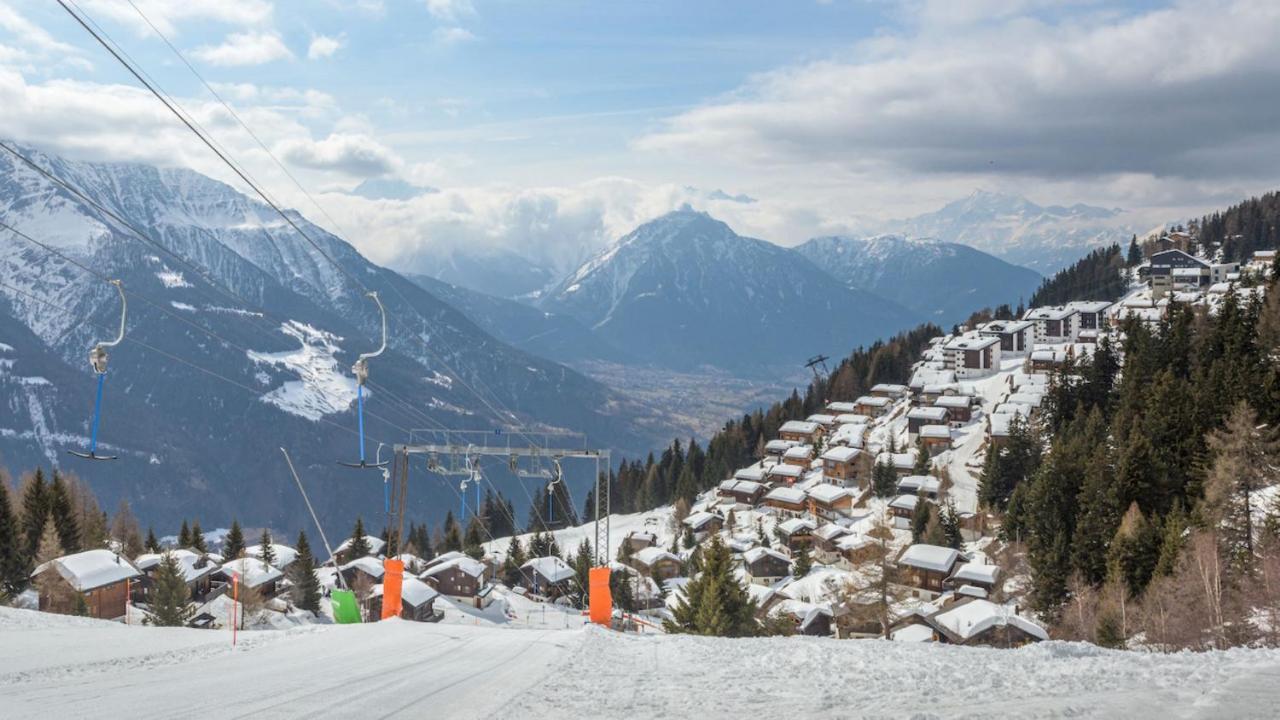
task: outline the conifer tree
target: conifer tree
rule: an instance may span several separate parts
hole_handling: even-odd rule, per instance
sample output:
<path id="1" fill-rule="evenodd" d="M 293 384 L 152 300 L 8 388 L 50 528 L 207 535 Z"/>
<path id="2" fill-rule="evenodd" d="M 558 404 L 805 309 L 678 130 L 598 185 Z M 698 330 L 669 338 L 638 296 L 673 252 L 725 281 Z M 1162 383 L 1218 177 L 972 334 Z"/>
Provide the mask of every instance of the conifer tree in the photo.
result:
<path id="1" fill-rule="evenodd" d="M 245 553 L 245 540 L 242 529 L 237 520 L 233 519 L 232 523 L 224 542 L 223 549 L 224 558 L 229 561 L 243 557 Z"/>
<path id="2" fill-rule="evenodd" d="M 75 514 L 69 488 L 59 472 L 54 471 L 47 498 L 49 515 L 55 524 L 63 551 L 67 554 L 73 554 L 79 552 L 81 548 L 81 533 Z"/>
<path id="3" fill-rule="evenodd" d="M 316 563 L 305 532 L 300 530 L 296 543 L 297 557 L 288 570 L 291 582 L 291 598 L 294 605 L 301 609 L 309 611 L 316 615 L 320 612 L 321 591 L 320 584 L 315 572 Z"/>
<path id="4" fill-rule="evenodd" d="M 1209 476 L 1207 499 L 1213 515 L 1219 522 L 1224 551 L 1236 569 L 1251 575 L 1256 561 L 1255 543 L 1258 529 L 1254 519 L 1260 509 L 1259 492 L 1274 481 L 1280 461 L 1280 444 L 1273 429 L 1259 426 L 1256 413 L 1242 400 L 1230 413 L 1224 428 L 1211 434 L 1209 441 L 1215 453 Z"/>
<path id="5" fill-rule="evenodd" d="M 22 539 L 24 543 L 23 554 L 25 558 L 36 558 L 43 530 L 48 514 L 47 486 L 41 469 L 37 468 L 35 472 L 23 482 L 21 498 L 21 515 Z"/>
<path id="6" fill-rule="evenodd" d="M 510 540 L 506 551 L 501 572 L 503 581 L 509 587 L 514 587 L 520 584 L 520 567 L 527 561 L 527 556 L 518 536 L 513 535 Z M 622 547 L 628 547 L 625 542 Z"/>
<path id="7" fill-rule="evenodd" d="M 150 553 L 156 553 L 160 552 L 160 544 L 156 536 L 152 527 L 148 527 L 147 536 L 143 546 L 145 550 Z"/>
<path id="8" fill-rule="evenodd" d="M 24 590 L 29 581 L 29 564 L 23 552 L 20 523 L 10 504 L 8 483 L 4 477 L 0 477 L 0 598 L 14 597 Z"/>
<path id="9" fill-rule="evenodd" d="M 940 523 L 942 528 L 943 540 L 939 545 L 960 549 L 963 544 L 963 539 L 960 518 L 953 501 L 949 499 L 940 514 Z"/>
<path id="10" fill-rule="evenodd" d="M 461 551 L 463 548 L 463 540 L 461 530 L 451 511 L 449 511 L 446 516 L 444 527 L 444 535 L 441 547 L 443 552 L 448 552 Z"/>
<path id="11" fill-rule="evenodd" d="M 180 548 L 190 548 L 192 545 L 192 535 L 186 519 L 184 518 L 182 522 L 180 530 L 177 537 L 177 546 Z"/>
<path id="12" fill-rule="evenodd" d="M 933 517 L 932 505 L 921 496 L 917 500 L 911 519 L 911 530 L 914 543 L 922 542 L 932 517 Z"/>
<path id="13" fill-rule="evenodd" d="M 358 516 L 354 526 L 352 535 L 348 544 L 346 551 L 346 561 L 349 562 L 358 558 L 367 556 L 371 554 L 372 550 L 368 540 L 362 518 Z"/>
<path id="14" fill-rule="evenodd" d="M 1105 579 L 1107 550 L 1120 522 L 1121 514 L 1114 483 L 1107 461 L 1107 450 L 1100 446 L 1091 457 L 1079 494 L 1078 502 L 1079 510 L 1072 547 L 1072 565 L 1089 584 L 1098 585 Z"/>
<path id="15" fill-rule="evenodd" d="M 171 552 L 164 552 L 155 574 L 154 587 L 151 592 L 150 615 L 147 622 L 158 626 L 175 627 L 185 626 L 194 614 L 195 608 L 189 604 L 190 589 L 186 583 L 181 564 Z"/>
<path id="16" fill-rule="evenodd" d="M 917 439 L 915 450 L 915 460 L 913 470 L 913 474 L 919 476 L 929 475 L 932 466 L 931 459 L 925 445 L 922 437 Z"/>
<path id="17" fill-rule="evenodd" d="M 1130 596 L 1139 597 L 1151 578 L 1159 559 L 1160 543 L 1159 535 L 1135 502 L 1129 506 L 1107 554 L 1109 575 L 1123 584 Z"/>
<path id="18" fill-rule="evenodd" d="M 797 579 L 801 579 L 807 576 L 812 569 L 813 564 L 812 559 L 807 546 L 802 546 L 796 556 L 793 566 L 793 577 Z"/>
<path id="19" fill-rule="evenodd" d="M 879 461 L 874 465 L 873 476 L 873 489 L 874 493 L 877 497 L 884 498 L 893 496 L 896 492 L 897 488 L 897 476 L 892 466 L 886 461 Z"/>
<path id="20" fill-rule="evenodd" d="M 1141 264 L 1143 260 L 1143 253 L 1137 242 L 1136 234 L 1133 234 L 1127 251 L 1126 264 L 1130 267 L 1135 267 Z"/>
<path id="21" fill-rule="evenodd" d="M 584 537 L 580 543 L 571 563 L 575 574 L 575 581 L 578 591 L 580 607 L 585 607 L 589 591 L 589 581 L 593 560 L 592 550 L 590 542 Z"/>
<path id="22" fill-rule="evenodd" d="M 193 523 L 191 527 L 191 549 L 200 554 L 206 554 L 208 551 L 207 544 L 198 518 Z"/>
<path id="23" fill-rule="evenodd" d="M 274 565 L 277 559 L 275 553 L 273 545 L 274 545 L 269 529 L 264 528 L 259 539 L 259 559 L 268 565 Z"/>
<path id="24" fill-rule="evenodd" d="M 700 573 L 685 585 L 684 594 L 673 611 L 673 618 L 664 622 L 667 632 L 729 637 L 744 637 L 758 634 L 759 627 L 754 617 L 756 605 L 735 575 L 729 550 L 721 541 L 718 535 L 714 535 L 705 550 Z"/>
<path id="25" fill-rule="evenodd" d="M 476 559 L 481 558 L 484 553 L 483 548 L 482 525 L 478 518 L 473 516 L 468 524 L 463 543 L 464 552 L 468 555 Z"/>

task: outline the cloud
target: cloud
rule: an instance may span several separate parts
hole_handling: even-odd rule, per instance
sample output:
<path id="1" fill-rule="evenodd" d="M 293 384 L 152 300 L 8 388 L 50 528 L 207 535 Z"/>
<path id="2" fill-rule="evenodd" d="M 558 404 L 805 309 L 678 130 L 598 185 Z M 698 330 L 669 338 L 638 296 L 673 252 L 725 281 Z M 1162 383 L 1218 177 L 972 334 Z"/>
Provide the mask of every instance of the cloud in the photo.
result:
<path id="1" fill-rule="evenodd" d="M 478 38 L 470 31 L 460 27 L 441 27 L 434 30 L 432 34 L 433 41 L 438 45 L 445 46 L 451 46 L 473 41 Z"/>
<path id="2" fill-rule="evenodd" d="M 44 29 L 28 20 L 7 3 L 0 2 L 0 27 L 12 35 L 15 41 L 42 53 L 72 54 L 80 52 L 74 47 L 57 40 Z"/>
<path id="3" fill-rule="evenodd" d="M 431 16 L 442 21 L 455 22 L 463 18 L 475 16 L 476 12 L 472 0 L 426 0 L 426 7 Z"/>
<path id="4" fill-rule="evenodd" d="M 322 140 L 298 139 L 285 140 L 276 146 L 274 151 L 283 160 L 292 164 L 315 170 L 338 172 L 353 177 L 375 177 L 390 174 L 402 166 L 401 161 L 390 149 L 365 134 L 343 133 L 334 133 Z"/>
<path id="5" fill-rule="evenodd" d="M 273 14 L 273 4 L 265 0 L 184 0 L 177 2 L 170 0 L 132 0 L 138 11 L 122 0 L 80 0 L 80 4 L 97 19 L 109 18 L 133 28 L 141 35 L 148 35 L 152 32 L 146 21 L 139 15 L 138 10 L 162 32 L 168 35 L 176 34 L 183 23 L 210 21 L 240 27 L 261 27 L 269 22 Z"/>
<path id="6" fill-rule="evenodd" d="M 308 48 L 307 57 L 311 60 L 316 60 L 329 57 L 335 54 L 344 45 L 344 38 L 340 36 L 336 38 L 322 35 L 317 35 L 312 39 Z"/>
<path id="7" fill-rule="evenodd" d="M 998 175 L 1063 180 L 1132 175 L 1159 177 L 1275 177 L 1273 158 L 1280 152 L 1280 95 L 1259 90 L 1280 84 L 1280 56 L 1273 41 L 1280 33 L 1280 4 L 1269 0 L 1189 1 L 1123 18 L 1110 13 L 1078 14 L 1050 21 L 1029 13 L 975 25 L 984 3 L 916 3 L 930 12 L 916 29 L 867 41 L 846 54 L 758 75 L 732 93 L 669 119 L 662 128 L 636 140 L 635 149 L 722 160 L 758 169 L 804 166 L 860 176 Z M 934 32 L 938 25 L 969 23 L 963 32 Z M 1022 2 L 1023 11 L 1044 4 Z"/>
<path id="8" fill-rule="evenodd" d="M 229 34 L 220 45 L 199 47 L 191 53 L 197 58 L 212 65 L 225 66 L 240 66 L 259 65 L 283 59 L 290 59 L 294 56 L 277 33 L 249 31 Z"/>

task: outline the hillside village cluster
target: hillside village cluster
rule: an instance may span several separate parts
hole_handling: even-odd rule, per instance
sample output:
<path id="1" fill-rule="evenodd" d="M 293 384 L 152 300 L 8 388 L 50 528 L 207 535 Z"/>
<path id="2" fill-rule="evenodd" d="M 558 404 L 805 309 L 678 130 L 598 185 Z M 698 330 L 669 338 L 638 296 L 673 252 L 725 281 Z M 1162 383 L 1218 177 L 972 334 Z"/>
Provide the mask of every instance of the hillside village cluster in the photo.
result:
<path id="1" fill-rule="evenodd" d="M 636 611 L 618 614 L 626 628 L 658 628 L 680 602 L 698 554 L 715 537 L 731 551 L 737 574 L 757 606 L 757 617 L 789 632 L 842 638 L 887 636 L 897 641 L 1012 647 L 1049 638 L 1046 629 L 1021 607 L 1026 571 L 1003 552 L 994 527 L 979 504 L 978 482 L 987 452 L 1008 442 L 1017 427 L 1035 423 L 1051 379 L 1094 351 L 1105 337 L 1114 341 L 1125 318 L 1158 324 L 1170 302 L 1203 305 L 1212 311 L 1226 294 L 1262 292 L 1250 279 L 1270 273 L 1276 252 L 1259 250 L 1246 265 L 1213 263 L 1176 246 L 1154 252 L 1135 272 L 1129 292 L 1117 302 L 1089 301 L 1028 309 L 1021 319 L 991 320 L 934 339 L 904 384 L 879 384 L 852 401 L 831 401 L 822 413 L 784 423 L 756 463 L 740 469 L 686 509 L 667 508 L 616 518 L 612 570 L 629 584 Z M 72 612 L 68 596 L 82 613 L 105 619 L 144 619 L 165 554 L 176 559 L 190 594 L 190 625 L 221 628 L 228 622 L 233 582 L 262 601 L 255 623 L 270 626 L 310 620 L 289 602 L 290 570 L 298 550 L 266 539 L 234 559 L 183 547 L 126 558 L 115 549 L 93 549 L 44 562 L 34 570 L 41 611 Z M 579 572 L 555 553 L 532 558 L 520 564 L 518 585 L 502 572 L 511 538 L 500 538 L 484 545 L 482 558 L 451 551 L 427 560 L 403 553 L 402 618 L 438 622 L 450 608 L 493 619 L 514 620 L 514 600 L 544 602 L 565 610 L 580 600 Z M 341 585 L 357 589 L 365 618 L 380 617 L 385 540 L 368 535 L 344 541 L 315 573 L 325 592 Z M 942 518 L 946 542 L 923 542 L 921 518 Z M 556 545 L 569 548 L 592 531 L 586 526 L 555 531 Z M 889 611 L 879 618 L 858 610 L 869 596 Z M 520 536 L 524 547 L 547 549 L 546 538 Z"/>

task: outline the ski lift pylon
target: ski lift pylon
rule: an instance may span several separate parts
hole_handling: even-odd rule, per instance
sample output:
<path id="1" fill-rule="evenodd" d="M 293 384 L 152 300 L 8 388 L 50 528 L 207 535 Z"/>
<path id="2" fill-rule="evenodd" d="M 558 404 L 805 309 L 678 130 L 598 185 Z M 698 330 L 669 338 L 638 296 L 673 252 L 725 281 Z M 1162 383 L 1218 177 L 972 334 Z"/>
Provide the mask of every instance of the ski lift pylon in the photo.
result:
<path id="1" fill-rule="evenodd" d="M 357 469 L 386 468 L 390 461 L 382 461 L 376 460 L 372 465 L 366 462 L 364 434 L 364 418 L 363 413 L 364 401 L 363 388 L 369 376 L 368 360 L 381 354 L 386 348 L 387 340 L 386 317 L 385 309 L 378 296 L 377 291 L 371 291 L 366 294 L 377 305 L 381 319 L 381 344 L 377 350 L 361 354 L 351 369 L 357 381 L 357 402 L 359 449 L 360 458 L 358 463 L 339 462 L 340 465 Z"/>
<path id="2" fill-rule="evenodd" d="M 87 453 L 68 449 L 69 454 L 83 459 L 96 460 L 115 460 L 118 456 L 103 456 L 97 454 L 98 432 L 100 421 L 103 392 L 109 357 L 108 349 L 116 346 L 124 339 L 127 313 L 127 301 L 122 287 L 122 283 L 118 278 L 107 281 L 116 287 L 121 301 L 121 313 L 119 330 L 116 338 L 111 341 L 102 341 L 95 344 L 89 354 L 89 360 L 94 373 L 97 377 L 94 407 L 91 425 L 90 447 Z"/>

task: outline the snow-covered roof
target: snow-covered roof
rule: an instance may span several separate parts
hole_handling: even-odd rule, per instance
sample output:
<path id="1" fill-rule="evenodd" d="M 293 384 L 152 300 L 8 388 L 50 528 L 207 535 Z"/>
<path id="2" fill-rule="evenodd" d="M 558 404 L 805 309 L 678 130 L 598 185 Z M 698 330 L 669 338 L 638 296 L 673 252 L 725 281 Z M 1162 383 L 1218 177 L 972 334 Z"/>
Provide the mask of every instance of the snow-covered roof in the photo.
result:
<path id="1" fill-rule="evenodd" d="M 838 548 L 843 551 L 854 550 L 873 544 L 874 540 L 864 535 L 854 534 L 850 534 L 840 538 L 836 543 Z"/>
<path id="2" fill-rule="evenodd" d="M 918 502 L 919 498 L 913 494 L 904 494 L 896 496 L 889 504 L 889 507 L 893 509 L 914 510 Z"/>
<path id="3" fill-rule="evenodd" d="M 178 562 L 185 581 L 190 583 L 210 574 L 220 566 L 207 557 L 187 549 L 175 549 L 168 551 Z M 136 568 L 144 572 L 158 566 L 164 557 L 164 553 L 145 553 L 136 557 L 133 563 Z"/>
<path id="4" fill-rule="evenodd" d="M 779 433 L 813 434 L 819 429 L 819 425 L 813 422 L 792 420 L 785 423 L 779 428 Z"/>
<path id="5" fill-rule="evenodd" d="M 84 592 L 127 580 L 140 577 L 141 573 L 125 558 L 107 549 L 95 549 L 60 557 L 43 564 L 36 568 L 32 575 L 43 573 L 51 566 L 76 590 Z"/>
<path id="6" fill-rule="evenodd" d="M 790 535 L 810 533 L 815 529 L 814 523 L 804 518 L 793 518 L 778 524 L 778 529 L 785 534 Z"/>
<path id="7" fill-rule="evenodd" d="M 996 604 L 984 599 L 974 599 L 956 603 L 948 609 L 933 615 L 931 619 L 963 639 L 968 639 L 985 631 L 994 626 L 1012 625 L 1041 640 L 1048 640 L 1048 634 L 1043 627 L 1031 620 L 1015 613 L 1012 608 Z"/>
<path id="8" fill-rule="evenodd" d="M 999 338 L 994 336 L 973 334 L 967 334 L 963 336 L 953 338 L 945 345 L 945 349 L 950 350 L 981 350 L 992 346 L 1000 342 Z"/>
<path id="9" fill-rule="evenodd" d="M 1077 313 L 1077 311 L 1068 307 L 1057 306 L 1038 307 L 1027 311 L 1023 318 L 1027 320 L 1061 320 Z"/>
<path id="10" fill-rule="evenodd" d="M 233 575 L 238 576 L 240 584 L 250 588 L 255 588 L 283 577 L 282 571 L 256 558 L 245 557 L 229 561 L 222 566 L 221 572 L 229 577 Z"/>
<path id="11" fill-rule="evenodd" d="M 718 515 L 702 511 L 690 513 L 682 522 L 693 530 L 697 531 L 704 527 L 709 523 L 721 519 Z"/>
<path id="12" fill-rule="evenodd" d="M 658 547 L 651 546 L 635 552 L 632 557 L 637 561 L 651 567 L 660 561 L 667 560 L 676 562 L 680 562 L 680 558 L 669 552 Z"/>
<path id="13" fill-rule="evenodd" d="M 856 403 L 840 401 L 835 401 L 827 403 L 826 408 L 829 413 L 837 414 L 852 413 L 856 411 Z"/>
<path id="14" fill-rule="evenodd" d="M 955 383 L 956 379 L 954 371 L 940 368 L 920 367 L 914 371 L 910 380 L 910 386 L 913 388 L 923 388 L 927 386 L 942 385 L 947 385 Z"/>
<path id="15" fill-rule="evenodd" d="M 782 464 L 777 464 L 767 470 L 767 476 L 778 476 L 793 480 L 797 479 L 803 475 L 804 469 L 796 465 Z"/>
<path id="16" fill-rule="evenodd" d="M 951 439 L 951 433 L 950 428 L 946 425 L 937 425 L 931 424 L 920 427 L 919 436 L 923 438 L 940 439 Z"/>
<path id="17" fill-rule="evenodd" d="M 748 564 L 752 564 L 762 559 L 767 556 L 783 561 L 785 563 L 790 564 L 790 559 L 781 553 L 770 548 L 760 547 L 756 547 L 749 550 L 743 554 L 744 561 Z"/>
<path id="18" fill-rule="evenodd" d="M 946 407 L 935 406 L 913 407 L 906 416 L 910 419 L 932 421 L 940 421 L 945 420 L 950 413 Z"/>
<path id="19" fill-rule="evenodd" d="M 840 537 L 849 533 L 848 529 L 835 523 L 826 523 L 815 530 L 813 534 L 823 540 L 830 541 L 838 537 Z"/>
<path id="20" fill-rule="evenodd" d="M 876 393 L 885 393 L 901 395 L 910 391 L 906 385 L 885 383 L 878 383 L 871 388 L 871 392 Z"/>
<path id="21" fill-rule="evenodd" d="M 997 413 L 989 416 L 988 418 L 990 425 L 990 433 L 992 436 L 1003 437 L 1010 435 L 1012 421 L 1017 415 L 1010 413 Z"/>
<path id="22" fill-rule="evenodd" d="M 842 413 L 836 416 L 835 423 L 842 426 L 847 425 L 865 425 L 871 423 L 871 418 L 866 415 L 851 412 L 849 413 Z"/>
<path id="23" fill-rule="evenodd" d="M 791 448 L 798 444 L 795 440 L 774 439 L 767 442 L 765 446 L 766 452 L 774 454 L 780 454 Z"/>
<path id="24" fill-rule="evenodd" d="M 720 484 L 720 489 L 725 492 L 733 492 L 749 494 L 754 494 L 762 490 L 764 486 L 760 483 L 747 480 L 728 480 Z"/>
<path id="25" fill-rule="evenodd" d="M 859 396 L 856 402 L 859 405 L 873 407 L 885 407 L 893 402 L 890 398 L 869 395 Z"/>
<path id="26" fill-rule="evenodd" d="M 432 577 L 455 568 L 467 575 L 474 577 L 479 577 L 483 575 L 485 567 L 481 562 L 467 556 L 463 556 L 435 564 L 425 570 L 419 577 Z"/>
<path id="27" fill-rule="evenodd" d="M 299 552 L 292 547 L 273 542 L 271 545 L 275 560 L 274 565 L 281 568 L 286 567 L 294 562 Z M 262 546 L 257 544 L 245 547 L 245 555 L 251 557 L 261 557 L 262 553 Z"/>
<path id="28" fill-rule="evenodd" d="M 761 482 L 764 478 L 766 473 L 766 469 L 759 465 L 754 465 L 749 467 L 738 469 L 734 474 L 734 478 L 741 481 Z"/>
<path id="29" fill-rule="evenodd" d="M 950 409 L 957 408 L 967 408 L 971 406 L 973 401 L 972 397 L 965 395 L 946 395 L 938 397 L 934 401 L 934 406 Z"/>
<path id="30" fill-rule="evenodd" d="M 975 585 L 965 584 L 958 587 L 955 591 L 956 595 L 980 598 L 984 599 L 988 597 L 988 592 L 984 589 Z"/>
<path id="31" fill-rule="evenodd" d="M 384 562 L 374 557 L 364 556 L 366 557 L 356 558 L 340 566 L 339 570 L 344 571 L 352 569 L 357 569 L 366 574 L 374 578 L 382 578 L 385 572 L 385 567 Z"/>
<path id="32" fill-rule="evenodd" d="M 949 572 L 960 556 L 959 552 L 953 548 L 917 543 L 907 548 L 898 559 L 898 564 L 938 572 Z"/>
<path id="33" fill-rule="evenodd" d="M 849 462 L 853 460 L 862 452 L 860 449 L 846 446 L 838 446 L 827 450 L 822 454 L 821 459 L 836 462 Z"/>
<path id="34" fill-rule="evenodd" d="M 657 535 L 653 532 L 638 530 L 633 530 L 627 533 L 626 538 L 653 543 L 657 541 Z M 726 483 L 734 484 L 734 481 L 726 481 Z M 726 484 L 722 482 L 722 487 Z"/>
<path id="35" fill-rule="evenodd" d="M 832 445 L 838 445 L 843 444 L 852 447 L 862 448 L 864 444 L 867 431 L 867 425 L 862 423 L 844 424 L 839 426 L 832 435 L 830 441 Z"/>
<path id="36" fill-rule="evenodd" d="M 1112 303 L 1108 301 L 1074 301 L 1067 303 L 1066 307 L 1082 313 L 1097 313 L 1102 312 L 1111 307 Z"/>
<path id="37" fill-rule="evenodd" d="M 950 577 L 953 582 L 964 583 L 978 583 L 990 585 L 994 584 L 1000 575 L 1000 567 L 993 564 L 982 564 L 970 562 L 960 565 Z"/>
<path id="38" fill-rule="evenodd" d="M 1020 320 L 1003 320 L 989 322 L 979 327 L 978 332 L 983 333 L 1008 334 L 1015 334 L 1020 332 L 1024 332 L 1032 327 L 1032 323 Z"/>
<path id="39" fill-rule="evenodd" d="M 364 539 L 370 549 L 372 555 L 376 555 L 382 552 L 386 544 L 381 538 L 365 534 Z M 334 551 L 335 555 L 346 551 L 351 546 L 351 537 L 341 543 Z"/>
<path id="40" fill-rule="evenodd" d="M 1040 407 L 1043 401 L 1044 393 L 1028 389 L 1025 391 L 1012 393 L 1006 399 L 1007 402 L 1023 404 L 1033 407 Z"/>
<path id="41" fill-rule="evenodd" d="M 766 501 L 771 500 L 793 504 L 803 504 L 805 499 L 805 492 L 798 488 L 787 486 L 783 486 L 772 489 L 764 496 Z"/>
<path id="42" fill-rule="evenodd" d="M 834 421 L 835 416 L 831 414 L 816 413 L 818 414 L 813 414 L 806 418 L 806 421 L 818 424 L 825 425 L 830 424 Z"/>
<path id="43" fill-rule="evenodd" d="M 410 575 L 402 577 L 401 596 L 403 602 L 414 607 L 419 607 L 439 596 L 439 592 L 424 582 Z M 373 585 L 372 595 L 381 596 L 384 592 L 384 584 Z"/>
<path id="44" fill-rule="evenodd" d="M 916 457 L 914 447 L 910 451 L 897 453 L 883 453 L 877 460 L 885 460 L 892 466 L 897 469 L 909 469 L 914 467 Z"/>
<path id="45" fill-rule="evenodd" d="M 832 484 L 826 483 L 820 483 L 808 489 L 807 495 L 819 503 L 830 504 L 852 495 L 849 489 Z"/>
<path id="46" fill-rule="evenodd" d="M 940 480 L 936 477 L 924 475 L 913 475 L 902 478 L 897 485 L 899 492 L 906 494 L 915 494 L 922 491 L 935 494 L 940 490 Z"/>
<path id="47" fill-rule="evenodd" d="M 782 456 L 787 459 L 810 460 L 813 453 L 813 447 L 809 445 L 798 445 L 788 449 Z"/>
<path id="48" fill-rule="evenodd" d="M 558 583 L 573 578 L 575 574 L 574 569 L 558 556 L 547 556 L 529 560 L 521 566 L 521 569 L 535 571 L 549 582 Z M 652 550 L 652 547 L 645 550 Z"/>
<path id="49" fill-rule="evenodd" d="M 931 642 L 934 638 L 934 630 L 929 626 L 917 623 L 913 623 L 892 632 L 891 639 L 898 642 Z"/>

